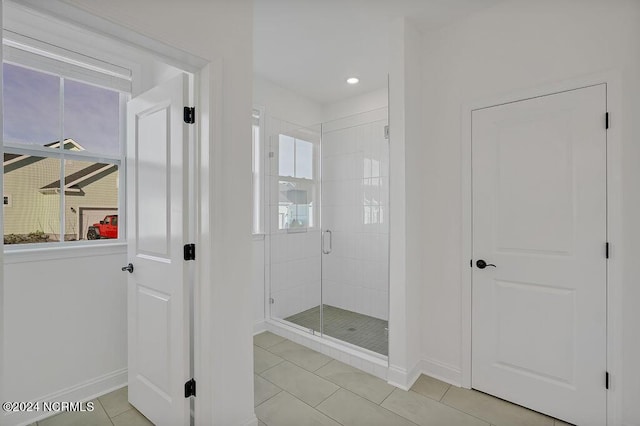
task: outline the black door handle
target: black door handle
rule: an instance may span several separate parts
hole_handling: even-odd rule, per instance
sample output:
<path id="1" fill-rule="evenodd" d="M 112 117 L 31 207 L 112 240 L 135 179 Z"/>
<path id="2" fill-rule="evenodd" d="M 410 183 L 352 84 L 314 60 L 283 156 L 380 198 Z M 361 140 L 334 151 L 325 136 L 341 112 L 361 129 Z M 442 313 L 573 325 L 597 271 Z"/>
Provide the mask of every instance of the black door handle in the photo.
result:
<path id="1" fill-rule="evenodd" d="M 492 264 L 488 264 L 483 260 L 481 259 L 476 262 L 476 266 L 480 269 L 483 269 L 487 267 L 487 266 L 496 267 L 496 265 Z"/>
<path id="2" fill-rule="evenodd" d="M 121 268 L 122 272 L 127 271 L 130 273 L 133 273 L 134 269 L 134 267 L 132 263 L 129 263 L 128 265 Z"/>

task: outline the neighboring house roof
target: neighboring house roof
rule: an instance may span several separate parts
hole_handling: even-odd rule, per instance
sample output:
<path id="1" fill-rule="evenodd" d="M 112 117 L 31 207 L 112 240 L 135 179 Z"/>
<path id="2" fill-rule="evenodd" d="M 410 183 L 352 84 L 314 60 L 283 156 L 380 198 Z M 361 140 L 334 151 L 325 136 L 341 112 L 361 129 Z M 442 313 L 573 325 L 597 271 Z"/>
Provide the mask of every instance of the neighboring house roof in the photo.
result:
<path id="1" fill-rule="evenodd" d="M 64 140 L 64 149 L 76 151 L 83 151 L 84 149 L 83 147 L 72 139 L 68 138 Z M 59 148 L 60 146 L 60 141 L 56 141 L 48 144 L 43 145 L 49 148 Z"/>
<path id="2" fill-rule="evenodd" d="M 64 189 L 65 193 L 70 193 L 83 194 L 82 186 L 86 185 L 100 179 L 117 170 L 116 164 L 98 163 L 94 163 L 87 167 L 71 174 L 65 177 Z M 45 159 L 42 157 L 9 153 L 5 153 L 3 164 L 5 168 L 5 173 L 25 167 L 36 162 Z M 40 188 L 40 192 L 44 194 L 58 193 L 60 190 L 60 179 Z M 72 139 L 64 139 L 64 149 L 74 151 L 84 151 L 83 147 Z M 60 141 L 57 141 L 43 145 L 48 148 L 60 148 Z"/>
<path id="3" fill-rule="evenodd" d="M 99 179 L 117 170 L 116 164 L 95 163 L 66 177 L 65 176 L 64 192 L 72 192 L 81 193 L 82 191 L 81 187 L 89 183 Z M 54 193 L 60 191 L 60 180 L 58 180 L 40 188 L 40 192 L 45 193 Z"/>
<path id="4" fill-rule="evenodd" d="M 11 170 L 15 170 L 21 167 L 25 166 L 34 162 L 33 157 L 28 155 L 18 154 L 5 153 L 4 155 L 3 166 L 6 167 L 15 164 L 16 166 L 11 168 Z M 83 147 L 72 139 L 69 138 L 64 140 L 64 149 L 74 151 L 82 151 L 85 149 Z M 51 148 L 60 148 L 60 141 L 56 141 L 44 145 L 44 147 Z M 24 161 L 24 164 L 16 164 L 16 163 Z"/>

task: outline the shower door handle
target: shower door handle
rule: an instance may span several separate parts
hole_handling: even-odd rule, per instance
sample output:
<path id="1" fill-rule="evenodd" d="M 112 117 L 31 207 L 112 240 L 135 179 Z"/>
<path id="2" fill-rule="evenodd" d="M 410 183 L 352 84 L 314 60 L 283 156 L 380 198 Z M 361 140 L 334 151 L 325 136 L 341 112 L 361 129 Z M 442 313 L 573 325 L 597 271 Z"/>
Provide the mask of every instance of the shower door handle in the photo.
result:
<path id="1" fill-rule="evenodd" d="M 324 230 L 322 236 L 322 250 L 323 254 L 330 254 L 332 251 L 332 231 L 330 230 Z M 328 233 L 329 237 L 329 248 L 328 251 L 325 247 L 325 237 Z"/>

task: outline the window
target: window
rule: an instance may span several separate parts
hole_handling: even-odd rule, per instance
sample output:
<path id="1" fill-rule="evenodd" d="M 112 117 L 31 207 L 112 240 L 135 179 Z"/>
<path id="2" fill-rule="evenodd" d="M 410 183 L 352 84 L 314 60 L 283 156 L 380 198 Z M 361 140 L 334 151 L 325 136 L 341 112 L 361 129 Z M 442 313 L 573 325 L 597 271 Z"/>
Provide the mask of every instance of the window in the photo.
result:
<path id="1" fill-rule="evenodd" d="M 121 127 L 124 101 L 128 98 L 128 93 L 113 87 L 122 85 L 112 76 L 102 75 L 94 69 L 80 69 L 80 65 L 62 64 L 27 50 L 22 51 L 13 43 L 7 50 L 7 59 L 3 66 L 3 166 L 5 207 L 4 212 L 4 244 L 48 243 L 54 245 L 76 240 L 121 238 L 125 236 L 118 228 L 118 211 L 120 203 L 121 176 L 119 172 L 122 161 Z M 82 213 L 88 211 L 106 215 L 88 217 Z M 109 232 L 99 232 L 108 226 Z"/>
<path id="2" fill-rule="evenodd" d="M 252 232 L 256 236 L 264 233 L 264 192 L 263 153 L 262 132 L 263 124 L 263 111 L 257 108 L 252 111 L 252 191 L 253 195 Z"/>
<path id="3" fill-rule="evenodd" d="M 278 223 L 279 229 L 291 230 L 296 228 L 303 229 L 314 227 L 314 201 L 317 197 L 317 189 L 314 177 L 315 169 L 314 144 L 309 141 L 280 133 L 278 143 L 279 201 L 278 206 Z"/>

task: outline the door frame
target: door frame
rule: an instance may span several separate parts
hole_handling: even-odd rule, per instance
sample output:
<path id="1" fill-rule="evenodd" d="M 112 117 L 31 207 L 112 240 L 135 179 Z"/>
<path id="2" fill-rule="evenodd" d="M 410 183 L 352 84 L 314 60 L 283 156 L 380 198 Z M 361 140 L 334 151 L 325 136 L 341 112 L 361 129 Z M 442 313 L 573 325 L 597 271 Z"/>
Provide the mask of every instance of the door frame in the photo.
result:
<path id="1" fill-rule="evenodd" d="M 189 225 L 189 239 L 198 246 L 198 259 L 212 259 L 212 241 L 210 225 L 214 213 L 209 210 L 210 200 L 213 194 L 208 184 L 219 170 L 221 139 L 223 77 L 222 72 L 222 57 L 206 60 L 191 53 L 171 46 L 72 5 L 56 0 L 43 4 L 37 0 L 13 0 L 18 3 L 71 24 L 75 25 L 154 55 L 157 59 L 192 75 L 188 102 L 197 109 L 196 123 L 189 136 L 192 149 L 187 160 L 192 168 L 187 177 L 193 183 L 187 196 L 194 210 L 187 213 Z M 212 353 L 213 338 L 208 332 L 212 323 L 213 296 L 211 286 L 213 272 L 208 262 L 200 262 L 196 260 L 194 265 L 190 266 L 193 283 L 192 305 L 193 309 L 193 377 L 200 378 L 197 388 L 198 398 L 203 404 L 194 403 L 191 410 L 197 424 L 212 424 L 214 413 L 207 401 L 213 401 L 213 366 L 211 357 L 205 355 Z M 133 81 L 134 90 L 140 92 L 138 82 Z M 0 362 L 4 353 L 0 349 Z M 0 17 L 3 8 L 0 1 Z M 2 302 L 2 291 L 0 291 L 0 303 Z M 0 290 L 4 284 L 0 281 Z M 124 203 L 121 208 L 127 209 Z M 0 261 L 0 272 L 3 266 Z"/>
<path id="2" fill-rule="evenodd" d="M 607 216 L 607 239 L 611 245 L 611 255 L 607 262 L 607 370 L 610 375 L 609 388 L 607 394 L 607 421 L 609 425 L 619 424 L 621 419 L 622 403 L 620 381 L 622 370 L 622 256 L 616 256 L 616 248 L 620 246 L 623 234 L 622 220 L 622 80 L 620 71 L 612 70 L 519 90 L 475 100 L 469 100 L 463 103 L 461 111 L 461 193 L 462 219 L 460 271 L 461 275 L 461 365 L 460 376 L 461 386 L 470 389 L 472 384 L 472 273 L 469 262 L 472 257 L 473 242 L 472 237 L 472 112 L 476 110 L 553 94 L 600 84 L 606 84 L 606 108 L 610 115 L 610 125 L 606 135 L 607 198 L 606 202 Z"/>

